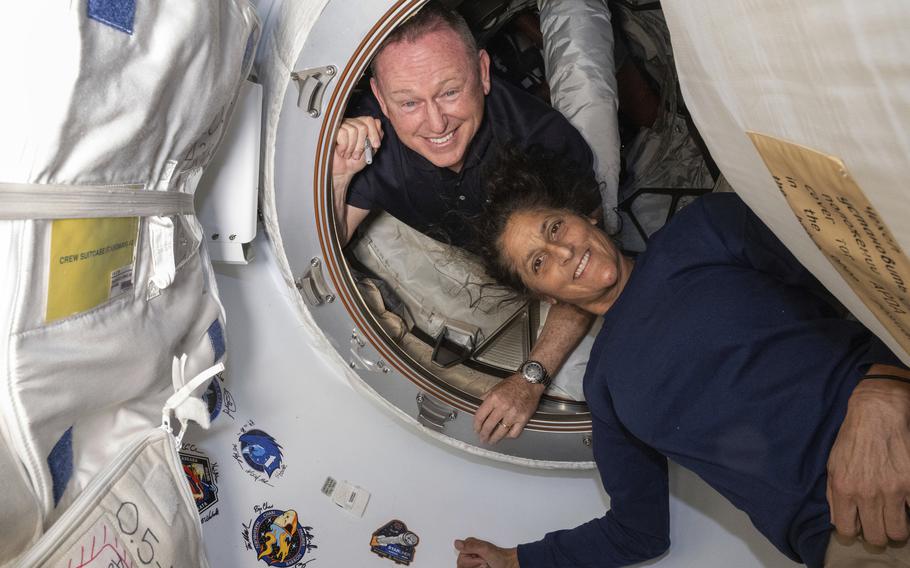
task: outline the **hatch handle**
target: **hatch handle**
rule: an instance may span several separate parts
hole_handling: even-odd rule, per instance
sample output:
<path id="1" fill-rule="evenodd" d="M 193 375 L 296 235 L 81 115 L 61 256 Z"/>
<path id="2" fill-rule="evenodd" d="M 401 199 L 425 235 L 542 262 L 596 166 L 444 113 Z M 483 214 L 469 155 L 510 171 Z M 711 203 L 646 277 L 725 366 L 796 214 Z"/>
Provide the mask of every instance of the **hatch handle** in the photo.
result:
<path id="1" fill-rule="evenodd" d="M 291 72 L 291 78 L 297 83 L 299 91 L 297 104 L 298 108 L 304 108 L 311 117 L 318 118 L 321 114 L 323 96 L 327 87 L 337 74 L 337 68 L 333 65 L 328 65 Z"/>
<path id="2" fill-rule="evenodd" d="M 418 409 L 418 421 L 423 425 L 436 431 L 441 432 L 445 429 L 445 424 L 456 419 L 458 414 L 457 410 L 433 397 L 422 392 L 419 392 L 416 398 Z"/>
<path id="3" fill-rule="evenodd" d="M 313 257 L 310 262 L 310 267 L 304 275 L 295 281 L 296 286 L 304 300 L 309 306 L 314 307 L 334 302 L 335 296 L 329 292 L 322 269 L 322 264 L 319 258 Z"/>

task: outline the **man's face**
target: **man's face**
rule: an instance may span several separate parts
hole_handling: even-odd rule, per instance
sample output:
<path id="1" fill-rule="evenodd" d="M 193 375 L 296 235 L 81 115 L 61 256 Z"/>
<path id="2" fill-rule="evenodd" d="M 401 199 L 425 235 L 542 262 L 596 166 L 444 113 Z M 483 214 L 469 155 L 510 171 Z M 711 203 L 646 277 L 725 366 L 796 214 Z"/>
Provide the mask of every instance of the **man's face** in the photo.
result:
<path id="1" fill-rule="evenodd" d="M 460 171 L 464 163 L 467 148 L 480 127 L 483 118 L 484 97 L 490 91 L 489 57 L 483 49 L 475 55 L 469 55 L 458 34 L 446 27 L 425 34 L 414 42 L 401 41 L 386 46 L 377 57 L 376 64 L 377 77 L 371 80 L 371 86 L 383 112 L 389 119 L 395 131 L 404 144 L 437 166 Z"/>

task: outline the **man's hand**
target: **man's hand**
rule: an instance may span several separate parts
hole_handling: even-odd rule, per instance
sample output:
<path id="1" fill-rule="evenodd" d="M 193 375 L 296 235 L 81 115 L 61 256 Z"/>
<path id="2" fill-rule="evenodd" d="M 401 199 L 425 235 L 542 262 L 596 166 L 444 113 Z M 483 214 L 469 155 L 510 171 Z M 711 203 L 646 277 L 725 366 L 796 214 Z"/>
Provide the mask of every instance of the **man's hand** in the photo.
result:
<path id="1" fill-rule="evenodd" d="M 863 380 L 854 390 L 849 400 L 847 413 L 829 457 L 828 464 L 827 496 L 831 512 L 831 519 L 838 533 L 851 538 L 862 533 L 864 540 L 874 545 L 883 546 L 890 540 L 903 541 L 908 539 L 908 516 L 906 507 L 910 502 L 910 384 L 887 380 Z M 868 374 L 881 373 L 908 375 L 904 370 L 874 365 Z"/>
<path id="2" fill-rule="evenodd" d="M 377 151 L 380 147 L 383 136 L 380 119 L 368 116 L 345 118 L 336 135 L 335 146 L 332 167 L 333 180 L 348 181 L 365 167 L 366 163 L 364 157 L 366 140 L 370 141 L 373 151 Z"/>
<path id="3" fill-rule="evenodd" d="M 474 429 L 484 443 L 494 444 L 506 437 L 517 438 L 535 411 L 545 389 L 544 385 L 528 383 L 521 375 L 515 374 L 496 385 L 486 395 L 483 402 L 476 412 L 473 424 Z"/>
<path id="4" fill-rule="evenodd" d="M 459 551 L 456 568 L 520 568 L 516 548 L 507 549 L 498 547 L 486 541 L 474 538 L 468 538 L 464 540 L 456 540 L 454 546 Z"/>
<path id="5" fill-rule="evenodd" d="M 344 120 L 337 134 L 332 166 L 333 204 L 341 242 L 346 245 L 358 225 L 368 215 L 369 210 L 347 205 L 347 191 L 353 176 L 362 170 L 366 164 L 365 157 L 366 141 L 369 140 L 374 152 L 379 149 L 383 135 L 379 119 L 367 117 L 348 118 Z"/>

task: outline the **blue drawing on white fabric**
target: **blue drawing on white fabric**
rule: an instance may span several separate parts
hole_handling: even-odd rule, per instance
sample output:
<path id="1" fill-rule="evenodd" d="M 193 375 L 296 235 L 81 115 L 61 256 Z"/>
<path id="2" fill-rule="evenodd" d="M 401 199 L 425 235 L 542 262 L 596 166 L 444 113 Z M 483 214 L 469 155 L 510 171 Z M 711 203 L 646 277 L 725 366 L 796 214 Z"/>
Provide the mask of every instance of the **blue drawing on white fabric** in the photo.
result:
<path id="1" fill-rule="evenodd" d="M 255 429 L 243 433 L 239 438 L 243 460 L 254 470 L 264 473 L 270 478 L 274 472 L 282 466 L 282 448 L 273 437 L 261 430 Z"/>

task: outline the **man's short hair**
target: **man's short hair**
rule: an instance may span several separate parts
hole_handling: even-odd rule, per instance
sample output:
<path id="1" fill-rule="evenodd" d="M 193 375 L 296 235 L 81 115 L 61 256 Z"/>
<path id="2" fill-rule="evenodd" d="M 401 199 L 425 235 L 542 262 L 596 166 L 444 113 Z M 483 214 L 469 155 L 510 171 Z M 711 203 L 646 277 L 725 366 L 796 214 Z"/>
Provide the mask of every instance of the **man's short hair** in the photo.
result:
<path id="1" fill-rule="evenodd" d="M 383 50 L 391 44 L 402 42 L 414 42 L 429 33 L 441 29 L 448 28 L 458 35 L 466 49 L 469 56 L 475 55 L 478 51 L 477 42 L 466 21 L 458 12 L 441 4 L 431 1 L 426 6 L 395 29 L 383 42 L 370 64 L 370 70 L 373 76 L 376 77 L 376 61 Z"/>

